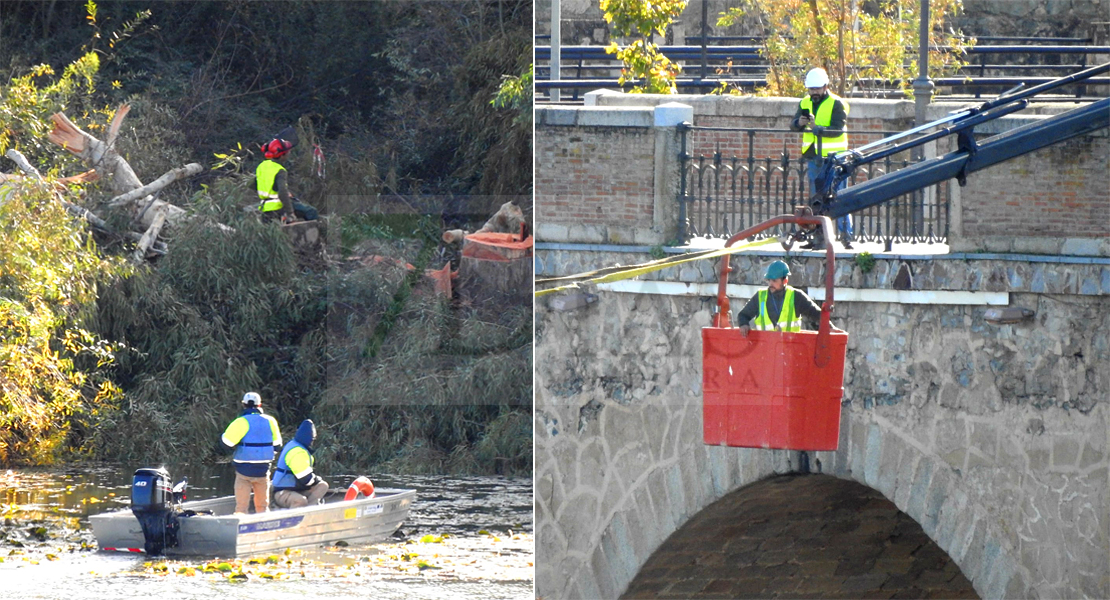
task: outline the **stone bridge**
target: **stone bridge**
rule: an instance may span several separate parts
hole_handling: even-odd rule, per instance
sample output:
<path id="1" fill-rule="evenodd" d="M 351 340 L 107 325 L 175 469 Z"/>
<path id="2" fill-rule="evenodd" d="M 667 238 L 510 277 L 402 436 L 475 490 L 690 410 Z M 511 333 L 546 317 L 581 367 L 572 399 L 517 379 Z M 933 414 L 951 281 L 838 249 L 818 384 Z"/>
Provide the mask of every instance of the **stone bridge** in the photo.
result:
<path id="1" fill-rule="evenodd" d="M 1110 598 L 1107 399 L 1110 395 L 1110 260 L 959 254 L 940 257 L 879 256 L 874 270 L 864 275 L 852 260 L 838 260 L 835 323 L 849 331 L 839 450 L 808 454 L 809 470 L 856 481 L 888 497 L 949 555 L 983 598 Z M 659 545 L 707 506 L 731 492 L 774 475 L 802 470 L 800 452 L 705 446 L 702 441 L 700 328 L 709 324 L 715 299 L 701 295 L 697 284 L 715 281 L 710 262 L 661 271 L 653 280 L 595 290 L 598 300 L 576 310 L 558 311 L 537 303 L 536 368 L 537 594 L 545 599 L 619 597 Z M 548 246 L 537 261 L 540 276 L 651 260 L 646 248 Z M 784 253 L 760 252 L 737 257 L 732 281 L 742 298 L 759 284 L 762 266 Z M 822 285 L 823 258 L 792 255 L 792 284 L 805 289 Z M 1034 310 L 1031 321 L 996 326 L 983 318 L 991 302 Z M 902 264 L 914 271 L 915 286 L 893 303 L 884 295 Z"/>
<path id="2" fill-rule="evenodd" d="M 846 253 L 837 260 L 835 323 L 849 331 L 839 450 L 810 453 L 705 446 L 702 442 L 701 328 L 710 324 L 717 276 L 712 261 L 688 263 L 639 278 L 585 289 L 597 300 L 569 311 L 567 302 L 536 301 L 536 451 L 537 595 L 546 599 L 620 597 L 667 538 L 679 535 L 713 501 L 774 476 L 808 470 L 856 482 L 887 497 L 951 558 L 981 597 L 1110 598 L 1110 511 L 1107 406 L 1110 390 L 1110 208 L 1105 131 L 987 169 L 952 192 L 950 246 L 936 253 L 874 249 L 874 268 Z M 797 102 L 788 99 L 631 97 L 598 93 L 582 108 L 536 110 L 537 277 L 573 274 L 618 264 L 638 264 L 675 249 L 658 245 L 674 236 L 677 164 L 673 123 L 687 101 L 685 120 L 782 129 Z M 747 299 L 762 283 L 762 270 L 772 259 L 786 258 L 793 272 L 790 283 L 821 296 L 824 256 L 776 251 L 745 251 L 734 258 L 729 296 Z M 853 118 L 895 130 L 912 110 L 906 103 L 853 101 Z M 984 318 L 991 305 L 1023 307 L 1034 315 L 1021 323 L 999 324 Z M 895 273 L 909 270 L 912 281 L 894 290 Z M 1012 205 L 1018 194 L 1029 196 L 1027 211 Z"/>

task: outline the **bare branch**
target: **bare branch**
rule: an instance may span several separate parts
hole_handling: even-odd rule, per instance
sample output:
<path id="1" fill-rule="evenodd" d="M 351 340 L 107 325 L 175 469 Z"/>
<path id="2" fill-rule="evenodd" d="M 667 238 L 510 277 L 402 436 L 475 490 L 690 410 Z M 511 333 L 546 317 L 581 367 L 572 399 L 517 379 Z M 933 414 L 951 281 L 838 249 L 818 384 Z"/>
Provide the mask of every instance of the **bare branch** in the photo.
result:
<path id="1" fill-rule="evenodd" d="M 24 155 L 14 148 L 11 148 L 4 154 L 10 159 L 23 171 L 37 180 L 42 181 L 43 177 L 35 167 L 31 165 Z"/>
<path id="2" fill-rule="evenodd" d="M 148 252 L 156 240 L 159 233 L 166 221 L 166 212 L 163 206 L 156 210 L 150 226 L 142 236 L 132 256 L 132 260 L 135 264 L 139 264 L 145 261 Z"/>
<path id="3" fill-rule="evenodd" d="M 199 174 L 203 171 L 203 167 L 197 163 L 191 163 L 187 165 L 171 170 L 156 180 L 139 188 L 130 191 L 114 198 L 109 202 L 108 207 L 115 208 L 119 206 L 150 195 L 164 188 L 174 181 Z"/>
<path id="4" fill-rule="evenodd" d="M 114 115 L 109 127 L 106 142 L 107 146 L 113 147 L 119 132 L 119 130 L 123 120 L 128 114 L 130 109 L 130 105 L 126 103 L 121 105 Z"/>

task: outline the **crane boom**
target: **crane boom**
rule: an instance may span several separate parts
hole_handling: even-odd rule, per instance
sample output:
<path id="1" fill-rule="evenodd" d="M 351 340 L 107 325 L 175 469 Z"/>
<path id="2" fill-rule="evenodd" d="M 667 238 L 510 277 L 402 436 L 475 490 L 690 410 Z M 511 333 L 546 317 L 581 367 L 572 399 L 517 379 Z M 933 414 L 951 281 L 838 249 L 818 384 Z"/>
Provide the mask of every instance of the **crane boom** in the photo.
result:
<path id="1" fill-rule="evenodd" d="M 1063 141 L 1110 126 L 1110 98 L 1026 125 L 977 143 L 973 136 L 974 126 L 1024 109 L 1034 95 L 1110 71 L 1110 62 L 1021 91 L 1021 86 L 977 107 L 963 110 L 936 121 L 849 151 L 836 154 L 824 161 L 821 172 L 816 179 L 816 192 L 808 202 L 813 214 L 837 218 L 884 202 L 910 192 L 954 178 L 964 185 L 968 174 Z M 946 155 L 926 160 L 837 192 L 837 187 L 860 166 L 952 134 L 957 135 L 957 149 Z M 908 141 L 899 141 L 917 135 Z"/>

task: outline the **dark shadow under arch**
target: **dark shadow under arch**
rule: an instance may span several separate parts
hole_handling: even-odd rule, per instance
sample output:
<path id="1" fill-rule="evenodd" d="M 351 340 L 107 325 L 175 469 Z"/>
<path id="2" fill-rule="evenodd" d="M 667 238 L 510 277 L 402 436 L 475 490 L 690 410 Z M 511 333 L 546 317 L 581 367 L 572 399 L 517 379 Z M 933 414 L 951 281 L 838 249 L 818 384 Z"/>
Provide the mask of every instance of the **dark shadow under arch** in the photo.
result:
<path id="1" fill-rule="evenodd" d="M 830 476 L 793 474 L 766 479 L 729 493 L 694 516 L 667 539 L 646 562 L 621 598 L 633 599 L 710 598 L 979 598 L 971 584 L 948 555 L 929 539 L 919 525 L 878 492 L 859 483 Z"/>

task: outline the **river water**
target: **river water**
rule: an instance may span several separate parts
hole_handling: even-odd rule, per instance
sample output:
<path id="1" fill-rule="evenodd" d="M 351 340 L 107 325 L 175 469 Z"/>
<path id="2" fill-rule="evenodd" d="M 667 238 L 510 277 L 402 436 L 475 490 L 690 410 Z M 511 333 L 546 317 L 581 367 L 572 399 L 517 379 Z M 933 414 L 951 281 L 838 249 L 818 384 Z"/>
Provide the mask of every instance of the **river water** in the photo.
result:
<path id="1" fill-rule="evenodd" d="M 490 477 L 370 476 L 378 488 L 416 488 L 417 497 L 398 538 L 372 545 L 294 550 L 279 556 L 243 558 L 215 569 L 217 561 L 198 559 L 161 561 L 138 554 L 97 551 L 87 516 L 106 511 L 128 509 L 132 467 L 83 467 L 64 470 L 0 470 L 0 599 L 164 598 L 170 600 L 220 598 L 312 600 L 316 598 L 457 599 L 490 600 L 532 598 L 534 553 L 532 489 L 531 479 Z M 188 475 L 190 501 L 232 494 L 233 475 L 230 464 L 213 467 L 168 466 L 175 482 Z M 342 489 L 355 475 L 324 475 L 333 488 Z"/>

